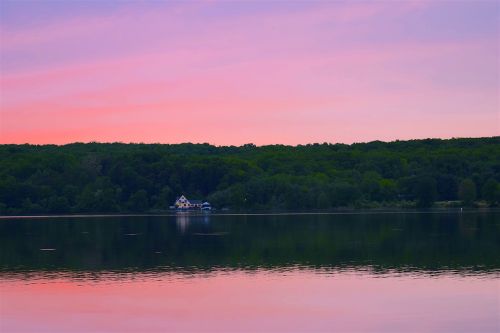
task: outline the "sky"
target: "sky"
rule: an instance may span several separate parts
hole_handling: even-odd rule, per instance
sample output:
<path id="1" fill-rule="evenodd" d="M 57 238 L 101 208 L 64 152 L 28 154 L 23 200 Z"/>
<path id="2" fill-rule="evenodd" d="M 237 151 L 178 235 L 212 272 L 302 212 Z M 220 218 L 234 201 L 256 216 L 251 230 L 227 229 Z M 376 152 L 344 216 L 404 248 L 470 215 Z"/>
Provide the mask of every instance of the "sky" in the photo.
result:
<path id="1" fill-rule="evenodd" d="M 62 144 L 72 142 L 136 142 L 155 143 L 206 142 L 217 145 L 266 144 L 303 144 L 315 142 L 347 143 L 380 140 L 386 141 L 424 138 L 477 137 L 500 135 L 500 56 L 500 5 L 498 1 L 222 1 L 2 1 L 0 5 L 0 143 Z"/>

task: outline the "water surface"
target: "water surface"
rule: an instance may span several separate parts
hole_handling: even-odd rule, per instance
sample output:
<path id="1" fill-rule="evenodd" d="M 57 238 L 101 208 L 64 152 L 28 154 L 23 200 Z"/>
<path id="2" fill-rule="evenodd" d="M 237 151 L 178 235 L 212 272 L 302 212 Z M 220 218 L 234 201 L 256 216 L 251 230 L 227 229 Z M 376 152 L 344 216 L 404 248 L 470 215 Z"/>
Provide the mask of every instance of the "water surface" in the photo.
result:
<path id="1" fill-rule="evenodd" d="M 0 327 L 2 332 L 254 332 L 333 332 L 499 332 L 500 294 L 500 214 L 496 212 L 467 212 L 462 214 L 440 213 L 293 215 L 225 215 L 133 217 L 71 217 L 0 220 Z"/>

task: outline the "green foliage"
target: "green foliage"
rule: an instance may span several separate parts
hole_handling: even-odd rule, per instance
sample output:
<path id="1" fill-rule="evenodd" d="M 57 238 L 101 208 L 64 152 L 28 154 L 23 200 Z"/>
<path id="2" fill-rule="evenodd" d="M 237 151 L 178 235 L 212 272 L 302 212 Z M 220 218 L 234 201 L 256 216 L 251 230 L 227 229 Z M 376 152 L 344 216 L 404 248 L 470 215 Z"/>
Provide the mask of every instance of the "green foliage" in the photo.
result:
<path id="1" fill-rule="evenodd" d="M 139 190 L 130 196 L 130 198 L 128 202 L 128 205 L 131 211 L 142 212 L 146 211 L 147 210 L 149 205 L 148 200 L 147 192 L 144 190 Z"/>
<path id="2" fill-rule="evenodd" d="M 276 145 L 257 147 L 253 145 L 217 147 L 206 144 L 185 144 L 169 145 L 76 143 L 62 146 L 48 145 L 0 145 L 0 214 L 11 214 L 131 212 L 166 210 L 180 193 L 192 198 L 207 199 L 217 208 L 248 209 L 325 209 L 339 207 L 382 207 L 387 204 L 402 206 L 415 205 L 428 208 L 436 201 L 454 201 L 460 198 L 470 204 L 476 199 L 475 188 L 481 189 L 479 198 L 493 204 L 498 203 L 500 174 L 500 137 L 474 139 L 428 140 L 397 141 L 388 143 L 376 142 L 349 145 L 339 144 L 317 144 L 293 146 Z"/>
<path id="3" fill-rule="evenodd" d="M 56 213 L 66 213 L 68 212 L 70 207 L 68 201 L 66 197 L 58 196 L 53 196 L 48 199 L 47 207 L 48 211 Z M 33 205 L 32 203 L 31 208 L 33 211 L 34 209 L 33 207 L 37 204 Z"/>
<path id="4" fill-rule="evenodd" d="M 494 179 L 490 177 L 485 183 L 482 188 L 481 193 L 482 193 L 482 197 L 486 200 L 491 204 L 495 204 L 496 202 L 500 201 L 500 186 L 498 182 Z"/>
<path id="5" fill-rule="evenodd" d="M 430 176 L 424 176 L 417 181 L 416 191 L 417 207 L 422 208 L 427 208 L 432 207 L 436 199 L 437 195 L 437 187 L 436 182 L 434 178 Z"/>
<path id="6" fill-rule="evenodd" d="M 475 199 L 476 199 L 476 184 L 470 179 L 465 179 L 460 183 L 459 190 L 459 197 L 462 202 L 466 205 L 470 205 L 469 206 L 473 204 Z"/>

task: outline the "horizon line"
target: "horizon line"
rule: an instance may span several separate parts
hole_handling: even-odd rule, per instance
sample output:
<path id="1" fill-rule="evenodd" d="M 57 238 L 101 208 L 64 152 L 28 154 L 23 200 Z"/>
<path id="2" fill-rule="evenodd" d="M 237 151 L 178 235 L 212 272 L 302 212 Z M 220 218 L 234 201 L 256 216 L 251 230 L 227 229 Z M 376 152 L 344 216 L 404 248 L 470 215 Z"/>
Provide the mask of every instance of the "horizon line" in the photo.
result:
<path id="1" fill-rule="evenodd" d="M 349 143 L 343 142 L 331 142 L 327 141 L 321 142 L 313 142 L 293 144 L 278 143 L 258 144 L 260 145 L 250 142 L 238 145 L 230 144 L 218 144 L 207 142 L 188 142 L 190 141 L 172 143 L 152 142 L 135 142 L 113 141 L 76 141 L 58 144 L 56 143 L 31 143 L 27 142 L 23 143 L 0 143 L 0 146 L 6 146 L 10 145 L 21 146 L 25 145 L 34 146 L 56 146 L 60 147 L 69 145 L 80 144 L 111 144 L 134 145 L 184 145 L 188 144 L 195 145 L 207 145 L 215 147 L 236 147 L 253 146 L 257 147 L 276 146 L 282 146 L 293 147 L 313 145 L 347 145 L 349 146 L 359 144 L 366 144 L 378 142 L 383 143 L 388 143 L 403 142 L 416 141 L 439 140 L 443 141 L 458 140 L 464 140 L 471 139 L 475 140 L 500 138 L 500 134 L 498 135 L 489 136 L 469 137 L 435 137 L 419 138 L 405 139 L 383 140 L 377 139 L 369 141 L 357 141 Z"/>

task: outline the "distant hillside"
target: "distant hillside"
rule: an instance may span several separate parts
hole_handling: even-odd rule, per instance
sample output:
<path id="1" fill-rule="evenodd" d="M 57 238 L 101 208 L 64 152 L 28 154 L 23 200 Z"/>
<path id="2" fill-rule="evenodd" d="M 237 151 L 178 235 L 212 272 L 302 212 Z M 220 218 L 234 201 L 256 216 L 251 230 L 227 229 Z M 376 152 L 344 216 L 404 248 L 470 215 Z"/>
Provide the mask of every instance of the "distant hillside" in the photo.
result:
<path id="1" fill-rule="evenodd" d="M 429 207 L 436 201 L 451 201 L 462 200 L 461 204 L 472 205 L 479 200 L 494 206 L 500 199 L 500 137 L 441 140 L 437 139 L 351 144 L 317 144 L 293 146 L 275 145 L 257 147 L 253 145 L 217 147 L 206 144 L 127 144 L 75 143 L 62 146 L 50 145 L 0 145 L 0 214 L 150 212 L 166 210 L 181 193 L 188 197 L 207 199 L 216 207 L 227 207 L 235 209 L 325 209 L 339 207 L 376 207 L 380 206 Z"/>

